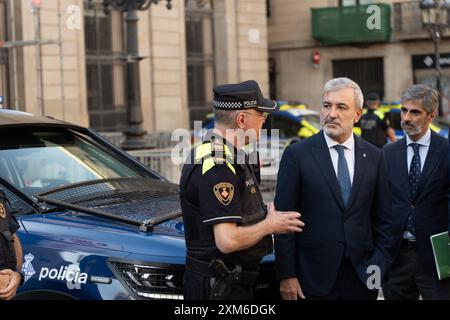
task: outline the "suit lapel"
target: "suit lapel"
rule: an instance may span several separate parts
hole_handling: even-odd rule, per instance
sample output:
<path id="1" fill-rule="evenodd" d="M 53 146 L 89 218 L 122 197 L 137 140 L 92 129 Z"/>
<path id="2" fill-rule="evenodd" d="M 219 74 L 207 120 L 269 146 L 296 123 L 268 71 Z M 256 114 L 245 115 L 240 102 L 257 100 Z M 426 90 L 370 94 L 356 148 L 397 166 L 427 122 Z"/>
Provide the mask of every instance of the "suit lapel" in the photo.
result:
<path id="1" fill-rule="evenodd" d="M 398 178 L 402 185 L 407 186 L 406 194 L 409 200 L 411 200 L 411 196 L 409 190 L 408 164 L 407 163 L 407 150 L 406 139 L 402 138 L 399 142 L 399 146 L 396 150 L 393 159 L 395 159 L 393 172 L 396 176 L 398 173 Z"/>
<path id="2" fill-rule="evenodd" d="M 355 154 L 354 173 L 352 187 L 348 204 L 349 209 L 352 204 L 356 198 L 364 176 L 364 174 L 366 171 L 368 156 L 366 147 L 362 143 L 361 138 L 354 136 L 355 144 Z"/>
<path id="3" fill-rule="evenodd" d="M 440 145 L 438 139 L 434 136 L 436 135 L 432 130 L 431 137 L 429 149 L 426 157 L 422 172 L 421 177 L 419 181 L 419 185 L 413 201 L 418 197 L 424 188 L 425 185 L 433 170 L 436 166 L 438 160 L 442 145 Z"/>
<path id="4" fill-rule="evenodd" d="M 317 135 L 318 143 L 314 145 L 312 152 L 315 161 L 319 167 L 322 174 L 332 192 L 332 193 L 342 210 L 344 210 L 344 206 L 341 191 L 339 186 L 334 168 L 332 162 L 329 150 L 325 140 L 323 131 L 320 131 Z"/>

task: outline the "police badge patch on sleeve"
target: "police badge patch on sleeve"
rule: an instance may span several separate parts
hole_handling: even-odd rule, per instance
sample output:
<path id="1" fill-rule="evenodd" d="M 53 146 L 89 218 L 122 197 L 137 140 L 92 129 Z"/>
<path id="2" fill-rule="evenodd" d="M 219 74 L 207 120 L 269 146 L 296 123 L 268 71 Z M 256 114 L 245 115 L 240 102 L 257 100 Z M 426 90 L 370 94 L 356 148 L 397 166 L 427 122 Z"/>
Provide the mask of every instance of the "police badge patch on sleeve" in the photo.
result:
<path id="1" fill-rule="evenodd" d="M 0 202 L 0 218 L 5 219 L 6 217 L 6 209 L 3 203 Z"/>
<path id="2" fill-rule="evenodd" d="M 231 183 L 221 182 L 223 183 L 216 184 L 213 188 L 214 193 L 219 202 L 225 206 L 229 205 L 231 202 L 233 198 L 234 194 L 234 187 Z"/>

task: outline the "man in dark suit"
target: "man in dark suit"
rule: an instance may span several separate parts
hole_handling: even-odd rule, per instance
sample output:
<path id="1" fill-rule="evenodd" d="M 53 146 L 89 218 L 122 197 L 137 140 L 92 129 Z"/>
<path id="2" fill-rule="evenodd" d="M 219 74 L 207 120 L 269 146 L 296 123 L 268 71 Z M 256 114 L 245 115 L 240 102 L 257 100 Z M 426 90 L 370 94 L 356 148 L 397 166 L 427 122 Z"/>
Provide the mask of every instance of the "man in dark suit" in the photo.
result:
<path id="1" fill-rule="evenodd" d="M 280 235 L 275 237 L 275 248 L 277 275 L 280 280 L 280 289 L 283 299 L 296 299 L 300 298 L 315 299 L 376 299 L 379 288 L 386 272 L 392 263 L 391 214 L 391 204 L 386 167 L 382 151 L 354 134 L 351 130 L 362 114 L 363 96 L 358 84 L 347 78 L 337 78 L 327 82 L 324 88 L 321 124 L 324 130 L 302 142 L 292 145 L 285 150 L 280 164 L 275 201 L 275 205 L 278 210 L 294 210 L 300 212 L 305 226 L 301 234 Z"/>
<path id="2" fill-rule="evenodd" d="M 450 284 L 449 280 L 438 281 L 431 244 L 430 236 L 448 230 L 449 214 L 448 200 L 446 196 L 449 186 L 448 159 L 448 140 L 431 131 L 429 127 L 436 114 L 439 101 L 438 92 L 424 85 L 411 85 L 402 96 L 401 125 L 407 136 L 397 142 L 386 146 L 384 150 L 392 189 L 392 205 L 394 221 L 394 234 L 397 254 L 392 269 L 388 275 L 388 280 L 383 287 L 383 292 L 386 299 L 418 299 L 419 294 L 425 299 L 450 299 Z"/>

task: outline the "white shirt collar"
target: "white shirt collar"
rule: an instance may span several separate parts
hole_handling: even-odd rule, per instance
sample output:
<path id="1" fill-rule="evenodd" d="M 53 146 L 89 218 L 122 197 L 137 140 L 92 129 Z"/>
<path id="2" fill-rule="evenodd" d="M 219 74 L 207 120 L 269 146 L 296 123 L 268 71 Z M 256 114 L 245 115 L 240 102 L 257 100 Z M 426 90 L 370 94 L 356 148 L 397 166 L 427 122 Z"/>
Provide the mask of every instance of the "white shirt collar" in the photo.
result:
<path id="1" fill-rule="evenodd" d="M 350 137 L 343 143 L 342 144 L 343 146 L 353 152 L 355 143 L 353 133 L 352 133 Z M 331 138 L 323 131 L 323 132 L 325 139 L 326 142 L 329 149 L 333 148 L 335 145 L 339 145 L 340 144 Z"/>
<path id="2" fill-rule="evenodd" d="M 408 147 L 411 143 L 417 143 L 422 146 L 426 146 L 429 147 L 431 139 L 431 129 L 428 129 L 426 133 L 417 141 L 413 141 L 408 137 L 410 136 L 406 135 L 406 143 Z"/>

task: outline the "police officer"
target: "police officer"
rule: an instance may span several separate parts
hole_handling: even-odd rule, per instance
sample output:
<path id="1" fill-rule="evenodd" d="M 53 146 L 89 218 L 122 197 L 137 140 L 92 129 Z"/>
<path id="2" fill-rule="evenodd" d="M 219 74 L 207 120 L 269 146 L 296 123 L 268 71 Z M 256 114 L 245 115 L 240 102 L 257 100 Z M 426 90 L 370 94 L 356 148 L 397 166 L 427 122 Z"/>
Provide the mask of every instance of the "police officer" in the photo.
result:
<path id="1" fill-rule="evenodd" d="M 17 222 L 7 209 L 7 200 L 5 195 L 0 188 L 0 299 L 9 300 L 15 296 L 18 286 L 22 284 L 24 279 L 21 271 L 22 261 L 22 250 L 21 245 L 16 233 L 19 227 Z"/>
<path id="2" fill-rule="evenodd" d="M 252 299 L 258 273 L 258 266 L 262 258 L 273 250 L 271 233 L 300 232 L 304 224 L 299 220 L 300 214 L 296 212 L 277 212 L 272 203 L 266 208 L 262 198 L 254 168 L 249 158 L 241 149 L 245 145 L 258 139 L 267 112 L 271 112 L 277 109 L 276 103 L 268 99 L 264 98 L 257 83 L 251 80 L 241 83 L 215 86 L 213 104 L 215 116 L 215 128 L 208 133 L 204 143 L 192 149 L 190 156 L 183 167 L 180 185 L 180 194 L 183 216 L 187 249 L 186 268 L 184 282 L 184 298 L 201 300 L 206 299 L 220 300 L 237 299 Z"/>
<path id="3" fill-rule="evenodd" d="M 384 116 L 377 111 L 380 105 L 380 98 L 378 94 L 374 92 L 368 94 L 366 104 L 368 109 L 366 114 L 363 115 L 360 120 L 361 133 L 361 137 L 376 146 L 382 148 L 386 143 L 388 137 L 391 142 L 393 142 L 396 140 L 394 131 L 389 125 L 383 117 Z"/>

